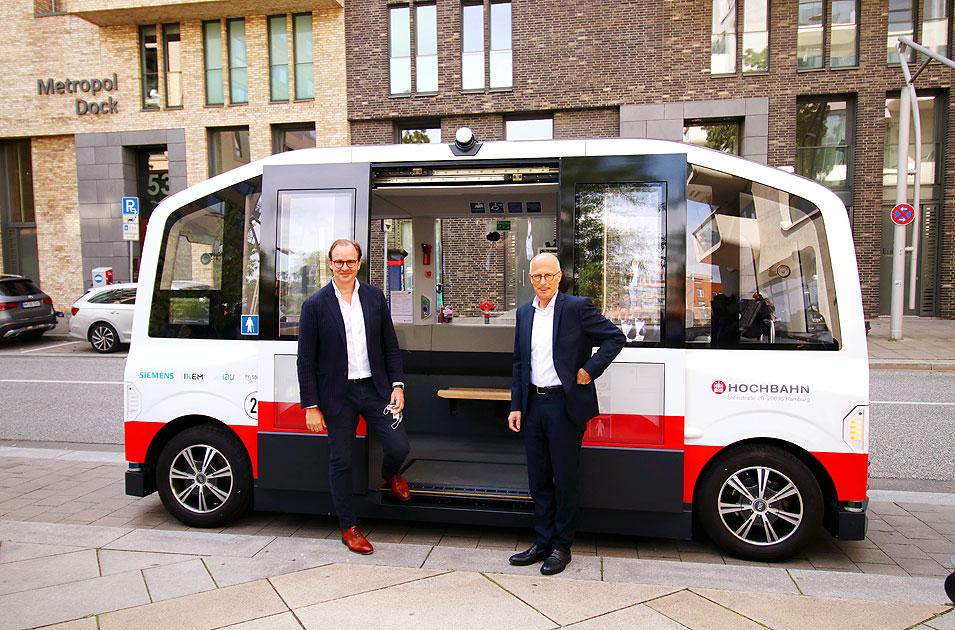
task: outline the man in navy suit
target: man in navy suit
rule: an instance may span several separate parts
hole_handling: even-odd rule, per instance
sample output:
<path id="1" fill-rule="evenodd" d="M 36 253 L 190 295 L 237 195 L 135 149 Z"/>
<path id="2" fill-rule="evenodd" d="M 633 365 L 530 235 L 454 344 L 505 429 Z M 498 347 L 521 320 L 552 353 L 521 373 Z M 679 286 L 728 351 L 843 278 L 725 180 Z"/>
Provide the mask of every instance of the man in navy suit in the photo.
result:
<path id="1" fill-rule="evenodd" d="M 529 487 L 534 503 L 535 542 L 529 549 L 511 556 L 508 562 L 523 567 L 542 560 L 541 574 L 552 575 L 561 572 L 570 563 L 579 499 L 578 465 L 582 439 L 588 421 L 599 414 L 594 380 L 601 375 L 627 342 L 624 335 L 596 309 L 589 298 L 570 296 L 558 291 L 561 274 L 558 258 L 545 252 L 531 260 L 529 275 L 537 297 L 517 310 L 509 427 L 514 432 L 524 431 Z"/>
<path id="2" fill-rule="evenodd" d="M 370 554 L 374 549 L 359 530 L 352 502 L 351 452 L 360 413 L 381 444 L 383 452 L 382 476 L 398 499 L 406 501 L 410 498 L 408 485 L 398 473 L 410 449 L 404 424 L 393 425 L 393 414 L 384 414 L 384 407 L 391 405 L 396 415 L 404 409 L 403 372 L 399 347 L 390 314 L 382 290 L 355 279 L 361 264 L 361 249 L 357 242 L 341 239 L 331 245 L 328 258 L 334 279 L 304 302 L 300 318 L 297 363 L 301 405 L 306 410 L 306 425 L 313 432 L 328 431 L 330 488 L 343 542 L 355 553 Z"/>

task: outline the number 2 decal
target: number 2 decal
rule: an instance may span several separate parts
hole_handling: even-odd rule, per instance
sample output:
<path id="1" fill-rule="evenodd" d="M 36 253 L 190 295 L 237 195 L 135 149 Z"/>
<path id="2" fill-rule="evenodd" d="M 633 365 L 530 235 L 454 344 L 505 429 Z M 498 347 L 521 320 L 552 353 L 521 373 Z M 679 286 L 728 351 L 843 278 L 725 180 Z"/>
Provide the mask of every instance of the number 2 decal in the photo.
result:
<path id="1" fill-rule="evenodd" d="M 250 418 L 257 419 L 257 409 L 258 405 L 257 392 L 252 392 L 246 397 L 245 402 L 244 408 L 246 413 Z"/>

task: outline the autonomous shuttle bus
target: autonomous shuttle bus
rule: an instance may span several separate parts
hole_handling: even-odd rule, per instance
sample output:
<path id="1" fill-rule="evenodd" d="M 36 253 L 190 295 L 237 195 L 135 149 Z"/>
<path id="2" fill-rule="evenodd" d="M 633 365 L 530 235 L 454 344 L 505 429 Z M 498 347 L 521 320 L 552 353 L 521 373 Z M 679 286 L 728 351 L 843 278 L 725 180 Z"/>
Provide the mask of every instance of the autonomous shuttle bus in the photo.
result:
<path id="1" fill-rule="evenodd" d="M 627 336 L 627 345 L 596 384 L 601 412 L 586 429 L 580 467 L 581 531 L 690 538 L 695 522 L 724 550 L 748 559 L 777 560 L 797 551 L 822 524 L 838 539 L 861 540 L 865 530 L 868 448 L 868 365 L 859 279 L 846 209 L 831 191 L 799 176 L 702 148 L 660 141 L 619 139 L 480 143 L 463 130 L 455 143 L 306 149 L 277 155 L 229 171 L 167 198 L 152 214 L 143 250 L 132 342 L 125 375 L 126 490 L 137 497 L 157 490 L 170 513 L 192 526 L 222 526 L 252 505 L 259 510 L 331 514 L 326 435 L 308 432 L 296 385 L 296 341 L 301 303 L 331 279 L 326 253 L 332 240 L 353 237 L 364 252 L 360 278 L 383 289 L 389 301 L 406 371 L 406 426 L 413 448 L 404 472 L 413 500 L 400 504 L 380 483 L 380 449 L 359 424 L 359 448 L 354 449 L 353 486 L 358 516 L 531 528 L 532 514 L 522 437 L 507 430 L 515 309 L 533 297 L 528 261 L 539 252 L 553 251 L 562 263 L 564 292 L 587 296 Z"/>

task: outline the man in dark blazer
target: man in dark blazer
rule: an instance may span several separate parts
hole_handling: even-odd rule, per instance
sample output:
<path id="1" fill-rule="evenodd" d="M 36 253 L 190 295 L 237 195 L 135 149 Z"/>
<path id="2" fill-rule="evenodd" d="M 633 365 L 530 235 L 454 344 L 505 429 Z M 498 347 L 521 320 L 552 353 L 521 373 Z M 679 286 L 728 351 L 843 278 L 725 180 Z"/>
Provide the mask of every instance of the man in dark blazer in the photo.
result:
<path id="1" fill-rule="evenodd" d="M 410 497 L 408 486 L 398 473 L 410 449 L 403 422 L 393 426 L 395 415 L 383 411 L 390 404 L 396 415 L 404 409 L 403 372 L 399 347 L 390 314 L 382 290 L 355 279 L 361 264 L 361 248 L 356 242 L 343 239 L 334 242 L 329 251 L 329 262 L 334 279 L 304 302 L 299 323 L 298 354 L 297 364 L 301 406 L 306 412 L 306 425 L 314 432 L 328 431 L 330 488 L 344 543 L 355 553 L 370 554 L 374 549 L 359 530 L 352 502 L 351 452 L 360 413 L 381 444 L 383 452 L 382 476 L 398 499 L 405 501 Z"/>
<path id="2" fill-rule="evenodd" d="M 544 252 L 531 261 L 529 276 L 537 297 L 517 310 L 509 428 L 517 433 L 523 429 L 527 459 L 529 488 L 534 502 L 535 543 L 528 549 L 509 557 L 510 564 L 524 566 L 543 560 L 541 574 L 548 575 L 559 573 L 570 563 L 579 499 L 578 465 L 582 439 L 588 421 L 599 414 L 594 380 L 601 375 L 627 342 L 624 335 L 594 307 L 589 298 L 567 295 L 557 290 L 562 275 L 557 257 Z"/>

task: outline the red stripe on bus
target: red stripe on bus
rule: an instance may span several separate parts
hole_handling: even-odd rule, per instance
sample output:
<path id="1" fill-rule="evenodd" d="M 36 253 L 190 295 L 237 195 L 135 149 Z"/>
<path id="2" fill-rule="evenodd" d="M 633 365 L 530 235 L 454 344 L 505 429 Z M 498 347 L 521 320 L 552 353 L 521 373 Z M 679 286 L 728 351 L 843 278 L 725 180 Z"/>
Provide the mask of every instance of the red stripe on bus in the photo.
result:
<path id="1" fill-rule="evenodd" d="M 299 403 L 275 402 L 259 401 L 258 408 L 258 429 L 262 431 L 283 432 L 310 432 L 305 423 L 305 410 L 301 408 Z M 356 436 L 366 436 L 366 425 L 363 418 L 359 418 Z M 325 430 L 320 434 L 328 434 Z"/>
<path id="2" fill-rule="evenodd" d="M 646 415 L 634 414 L 600 414 L 589 422 L 583 438 L 583 446 L 603 446 L 633 448 L 649 447 L 676 450 L 682 449 L 684 440 L 684 418 L 680 416 Z"/>
<path id="3" fill-rule="evenodd" d="M 863 453 L 812 452 L 811 454 L 821 463 L 833 481 L 839 501 L 860 501 L 865 500 L 867 493 L 868 455 Z M 706 445 L 685 445 L 684 450 L 684 502 L 692 502 L 694 487 L 702 469 L 722 447 Z"/>
<path id="4" fill-rule="evenodd" d="M 168 423 L 156 422 L 125 422 L 124 427 L 125 455 L 127 462 L 144 463 L 149 448 L 158 433 Z M 237 435 L 247 450 L 252 467 L 253 477 L 257 477 L 257 437 L 259 428 L 255 426 L 239 425 L 226 425 Z"/>

